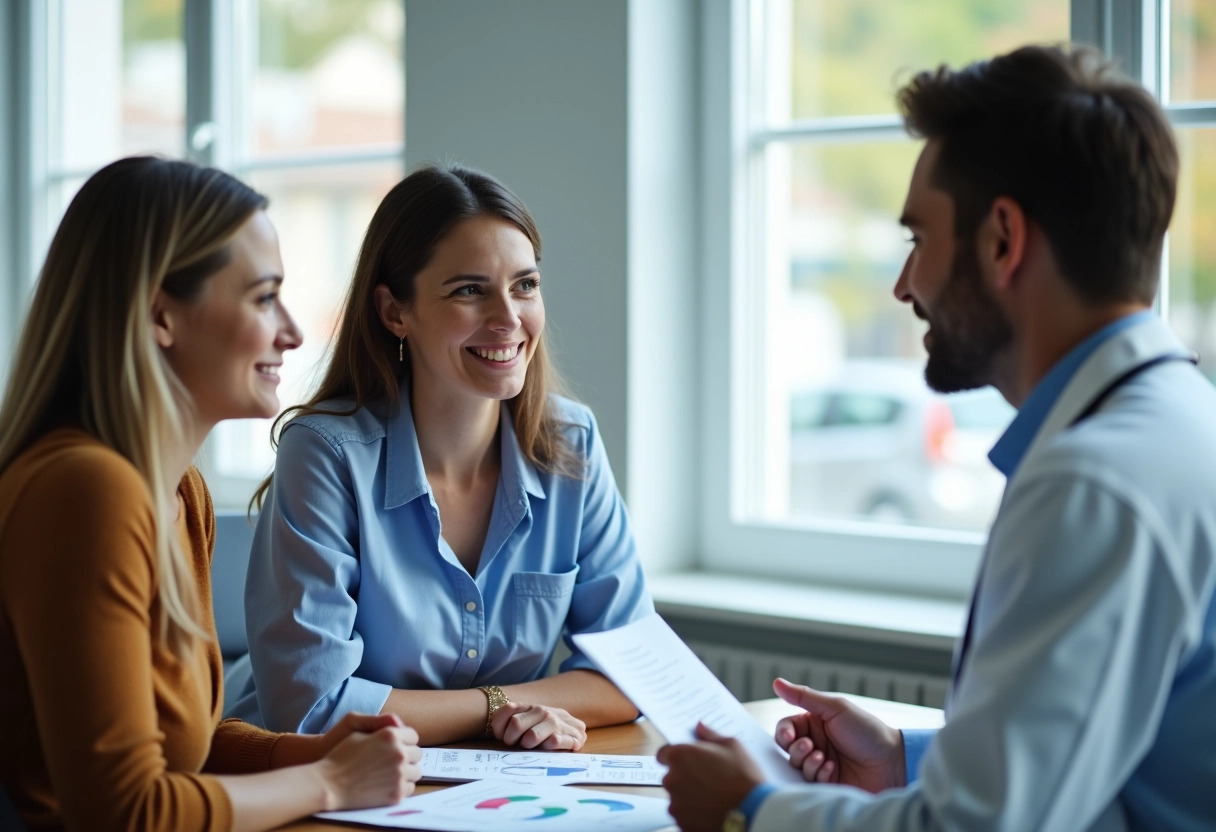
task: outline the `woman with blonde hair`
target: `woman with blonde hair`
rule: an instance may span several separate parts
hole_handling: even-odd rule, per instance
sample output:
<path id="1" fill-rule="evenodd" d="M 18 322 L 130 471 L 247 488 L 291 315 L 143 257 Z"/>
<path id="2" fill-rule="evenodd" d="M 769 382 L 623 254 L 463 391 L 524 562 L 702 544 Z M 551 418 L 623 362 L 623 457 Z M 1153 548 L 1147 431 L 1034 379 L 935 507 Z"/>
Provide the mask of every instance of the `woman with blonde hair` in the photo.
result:
<path id="1" fill-rule="evenodd" d="M 351 715 L 323 736 L 277 735 L 235 720 L 219 721 L 223 679 L 210 602 L 209 569 L 215 526 L 209 492 L 191 461 L 211 427 L 224 418 L 269 417 L 278 411 L 276 387 L 283 353 L 300 345 L 300 333 L 278 298 L 283 269 L 264 197 L 223 172 L 169 159 L 136 156 L 113 163 L 92 176 L 73 199 L 51 244 L 20 339 L 0 412 L 0 692 L 0 783 L 30 829 L 263 830 L 320 810 L 388 804 L 408 794 L 418 776 L 416 734 L 394 717 Z"/>
<path id="2" fill-rule="evenodd" d="M 576 648 L 554 675 L 545 677 L 561 637 L 620 626 L 653 611 L 628 521 L 591 411 L 553 392 L 558 385 L 545 348 L 539 233 L 523 202 L 491 176 L 461 167 L 426 167 L 412 173 L 390 191 L 374 214 L 362 246 L 331 361 L 312 400 L 285 413 L 276 466 L 257 525 L 246 589 L 246 616 L 253 680 L 231 712 L 278 729 L 323 730 L 352 710 L 396 714 L 416 727 L 425 746 L 483 735 L 526 748 L 579 749 L 589 727 L 631 721 L 638 713 L 631 703 Z"/>

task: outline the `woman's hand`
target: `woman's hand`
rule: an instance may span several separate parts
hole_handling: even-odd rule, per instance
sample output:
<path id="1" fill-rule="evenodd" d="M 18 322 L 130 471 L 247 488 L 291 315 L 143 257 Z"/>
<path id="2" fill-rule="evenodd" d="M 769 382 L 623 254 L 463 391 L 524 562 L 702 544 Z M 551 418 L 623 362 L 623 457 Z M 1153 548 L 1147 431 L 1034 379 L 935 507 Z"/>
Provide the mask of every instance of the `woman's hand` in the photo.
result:
<path id="1" fill-rule="evenodd" d="M 356 733 L 372 733 L 386 727 L 400 727 L 404 722 L 394 714 L 369 714 L 354 712 L 348 712 L 328 731 L 323 734 L 314 736 L 318 746 L 317 760 L 324 757 L 350 735 Z M 413 744 L 418 744 L 416 735 Z"/>
<path id="2" fill-rule="evenodd" d="M 491 726 L 494 736 L 508 745 L 518 745 L 524 748 L 551 751 L 566 750 L 579 751 L 586 742 L 586 725 L 563 709 L 535 704 L 530 705 L 509 701 L 494 714 Z"/>
<path id="3" fill-rule="evenodd" d="M 386 727 L 397 727 L 402 725 L 402 721 L 394 715 L 382 714 L 375 715 L 351 712 L 347 714 L 332 728 L 324 734 L 306 734 L 286 733 L 280 736 L 271 751 L 270 768 L 275 769 L 317 762 L 336 747 L 340 742 L 353 733 L 371 733 Z"/>
<path id="4" fill-rule="evenodd" d="M 358 718 L 348 723 L 350 717 L 371 718 L 364 715 L 351 715 L 345 718 L 322 738 L 338 740 L 316 765 L 325 795 L 326 810 L 341 810 L 393 805 L 413 793 L 415 784 L 422 774 L 418 763 L 422 756 L 417 733 L 392 714 L 373 718 L 389 723 L 367 734 L 358 727 L 363 724 Z"/>

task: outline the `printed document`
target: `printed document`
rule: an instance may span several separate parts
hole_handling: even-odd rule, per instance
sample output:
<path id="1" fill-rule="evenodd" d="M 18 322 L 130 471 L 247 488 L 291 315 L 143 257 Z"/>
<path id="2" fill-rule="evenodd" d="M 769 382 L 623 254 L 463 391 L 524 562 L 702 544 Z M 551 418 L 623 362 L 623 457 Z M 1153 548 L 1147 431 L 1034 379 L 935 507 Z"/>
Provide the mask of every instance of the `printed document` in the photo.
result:
<path id="1" fill-rule="evenodd" d="M 557 784 L 577 783 L 640 786 L 659 786 L 667 768 L 659 764 L 653 756 L 599 754 L 518 750 L 426 748 L 420 763 L 423 781 L 468 781 L 495 778 L 512 781 Z"/>
<path id="2" fill-rule="evenodd" d="M 800 773 L 789 765 L 788 756 L 656 612 L 623 627 L 603 632 L 573 635 L 574 642 L 621 690 L 671 743 L 694 742 L 696 723 L 701 721 L 720 733 L 735 737 L 750 753 L 770 781 L 777 783 L 805 783 Z"/>

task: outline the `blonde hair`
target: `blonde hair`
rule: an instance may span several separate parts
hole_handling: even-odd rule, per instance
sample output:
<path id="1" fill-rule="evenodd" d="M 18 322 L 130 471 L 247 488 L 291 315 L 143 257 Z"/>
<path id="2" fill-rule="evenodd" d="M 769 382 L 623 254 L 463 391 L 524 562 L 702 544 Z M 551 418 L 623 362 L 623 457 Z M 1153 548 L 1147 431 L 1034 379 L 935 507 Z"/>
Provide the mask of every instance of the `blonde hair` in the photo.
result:
<path id="1" fill-rule="evenodd" d="M 459 166 L 425 166 L 414 171 L 390 190 L 374 214 L 363 241 L 330 359 L 319 386 L 307 402 L 284 410 L 272 425 L 272 445 L 281 427 L 292 418 L 322 412 L 350 415 L 369 404 L 386 403 L 395 410 L 410 387 L 408 340 L 405 361 L 398 361 L 399 341 L 381 322 L 375 302 L 375 287 L 385 284 L 397 301 L 408 302 L 414 298 L 414 279 L 431 259 L 438 244 L 460 221 L 479 216 L 493 216 L 513 224 L 530 240 L 539 263 L 542 241 L 533 218 L 519 198 L 489 174 Z M 564 392 L 564 386 L 550 359 L 542 335 L 530 362 L 521 392 L 509 401 L 519 447 L 527 459 L 539 468 L 572 477 L 581 476 L 586 466 L 566 441 L 549 395 Z M 260 508 L 274 474 L 261 483 L 250 503 L 250 511 Z M 319 404 L 336 399 L 350 400 L 349 409 L 320 411 Z"/>
<path id="2" fill-rule="evenodd" d="M 92 176 L 72 200 L 52 241 L 21 334 L 0 412 L 0 472 L 45 433 L 63 425 L 81 428 L 126 458 L 146 480 L 153 511 L 160 615 L 159 636 L 180 658 L 188 653 L 196 637 L 208 637 L 200 625 L 200 601 L 190 562 L 173 532 L 176 507 L 169 499 L 174 485 L 165 463 L 166 451 L 184 442 L 183 424 L 191 399 L 153 339 L 151 309 L 158 290 L 185 302 L 199 295 L 206 278 L 229 262 L 229 240 L 251 215 L 267 205 L 266 198 L 222 171 L 157 157 L 131 157 L 114 162 Z"/>

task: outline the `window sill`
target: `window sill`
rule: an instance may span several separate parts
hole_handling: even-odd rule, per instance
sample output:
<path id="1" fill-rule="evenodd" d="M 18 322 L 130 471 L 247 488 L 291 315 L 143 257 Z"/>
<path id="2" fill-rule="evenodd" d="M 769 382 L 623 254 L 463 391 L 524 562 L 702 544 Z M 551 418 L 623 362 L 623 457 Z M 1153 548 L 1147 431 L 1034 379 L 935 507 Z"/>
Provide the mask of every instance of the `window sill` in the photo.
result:
<path id="1" fill-rule="evenodd" d="M 707 572 L 680 572 L 649 576 L 648 583 L 658 612 L 722 624 L 769 628 L 795 634 L 824 636 L 949 652 L 963 631 L 968 603 L 963 601 L 792 583 Z"/>

